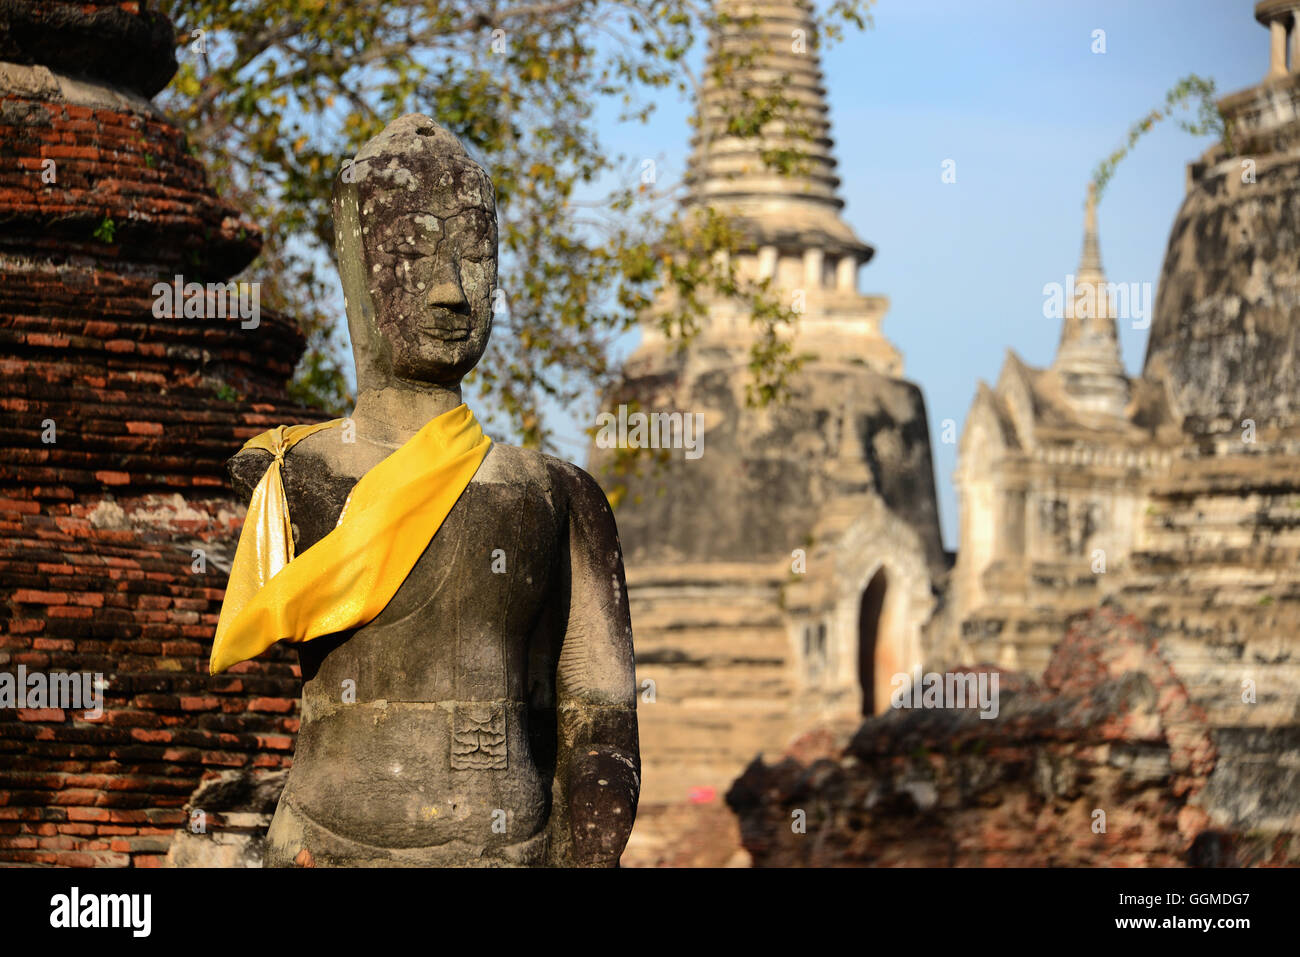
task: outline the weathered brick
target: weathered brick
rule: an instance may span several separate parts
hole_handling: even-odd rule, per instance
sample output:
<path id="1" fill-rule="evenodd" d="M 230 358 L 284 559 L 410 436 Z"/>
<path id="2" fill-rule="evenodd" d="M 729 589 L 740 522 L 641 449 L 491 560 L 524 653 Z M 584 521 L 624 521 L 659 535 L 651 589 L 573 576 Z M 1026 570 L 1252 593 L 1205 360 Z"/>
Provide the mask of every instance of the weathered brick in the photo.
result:
<path id="1" fill-rule="evenodd" d="M 297 703 L 296 699 L 256 697 L 249 700 L 248 705 L 249 710 L 284 714 L 293 710 Z"/>
<path id="2" fill-rule="evenodd" d="M 88 723 L 82 711 L 25 710 L 0 719 L 0 862 L 73 866 L 159 865 L 171 830 L 187 821 L 182 806 L 205 772 L 228 768 L 274 768 L 286 765 L 292 748 L 282 703 L 298 696 L 293 652 L 279 649 L 218 679 L 206 676 L 206 659 L 224 592 L 225 576 L 211 560 L 202 574 L 192 570 L 194 543 L 230 555 L 237 539 L 243 507 L 229 487 L 224 463 L 250 436 L 282 423 L 321 421 L 323 414 L 291 404 L 284 389 L 303 344 L 293 319 L 264 310 L 255 344 L 237 323 L 184 322 L 153 317 L 153 282 L 182 272 L 223 280 L 257 255 L 258 231 L 212 192 L 179 131 L 155 116 L 6 96 L 6 115 L 27 118 L 0 138 L 0 218 L 5 246 L 29 265 L 0 274 L 0 335 L 12 348 L 0 351 L 0 479 L 0 614 L 0 668 L 102 672 L 109 681 L 104 718 Z M 219 401 L 212 392 L 213 369 L 249 401 Z M 119 229 L 111 245 L 91 235 L 106 218 Z M 56 159 L 57 183 L 40 182 L 45 158 Z M 115 6 L 134 17 L 144 5 L 127 0 Z M 66 37 L 44 37 L 42 49 L 57 49 Z M 81 17 L 82 7 L 68 3 L 59 16 Z M 248 711 L 251 698 L 262 699 L 267 710 Z M 56 441 L 41 441 L 51 419 Z"/>

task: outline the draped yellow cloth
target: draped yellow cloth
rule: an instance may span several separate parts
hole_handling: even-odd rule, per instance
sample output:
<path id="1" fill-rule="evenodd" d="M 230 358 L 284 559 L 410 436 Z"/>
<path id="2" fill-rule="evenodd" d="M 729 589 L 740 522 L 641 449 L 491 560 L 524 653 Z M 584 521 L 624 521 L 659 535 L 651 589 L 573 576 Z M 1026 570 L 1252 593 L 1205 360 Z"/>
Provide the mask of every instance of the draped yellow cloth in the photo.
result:
<path id="1" fill-rule="evenodd" d="M 280 640 L 300 642 L 358 627 L 376 618 L 397 591 L 476 472 L 491 445 L 469 408 L 463 404 L 429 421 L 417 434 L 363 476 L 351 492 L 337 527 L 296 558 L 280 466 L 288 448 L 317 431 L 338 426 L 343 420 L 304 426 L 278 427 L 248 441 L 244 447 L 268 450 L 275 458 L 253 492 L 237 549 L 212 648 L 209 671 L 215 675 L 241 661 L 255 657 Z"/>

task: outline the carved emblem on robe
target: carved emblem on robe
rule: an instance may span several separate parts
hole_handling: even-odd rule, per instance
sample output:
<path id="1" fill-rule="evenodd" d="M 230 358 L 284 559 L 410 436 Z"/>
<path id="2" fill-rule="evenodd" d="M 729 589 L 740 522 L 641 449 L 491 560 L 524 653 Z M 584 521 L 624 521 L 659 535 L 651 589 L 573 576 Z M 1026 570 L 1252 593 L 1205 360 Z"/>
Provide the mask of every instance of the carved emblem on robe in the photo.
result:
<path id="1" fill-rule="evenodd" d="M 499 704 L 456 704 L 453 716 L 453 736 L 451 752 L 451 766 L 453 770 L 507 769 L 506 720 L 504 707 Z"/>

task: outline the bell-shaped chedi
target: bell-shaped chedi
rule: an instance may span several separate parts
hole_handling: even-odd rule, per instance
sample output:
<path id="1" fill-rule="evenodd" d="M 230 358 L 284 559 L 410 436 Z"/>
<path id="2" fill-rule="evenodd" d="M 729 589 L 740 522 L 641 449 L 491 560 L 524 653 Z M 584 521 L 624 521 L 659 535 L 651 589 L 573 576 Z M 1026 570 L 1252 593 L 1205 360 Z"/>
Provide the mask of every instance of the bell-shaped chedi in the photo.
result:
<path id="1" fill-rule="evenodd" d="M 1300 4 L 1292 0 L 1265 0 L 1255 6 L 1256 19 L 1271 30 L 1269 72 L 1259 84 L 1220 100 L 1228 134 L 1188 170 L 1188 193 L 1170 232 L 1143 375 L 1164 381 L 1188 431 L 1198 433 L 1240 430 L 1245 419 L 1262 429 L 1300 424 L 1300 205 Z"/>
<path id="2" fill-rule="evenodd" d="M 701 461 L 675 451 L 670 471 L 674 495 L 658 495 L 659 480 L 629 483 L 633 503 L 620 512 L 619 521 L 628 555 L 639 562 L 750 561 L 785 557 L 811 533 L 823 501 L 838 494 L 875 490 L 916 530 L 935 575 L 945 566 L 939 533 L 927 426 L 920 389 L 902 378 L 902 357 L 881 331 L 888 298 L 858 292 L 858 272 L 874 253 L 844 220 L 812 7 L 803 0 L 723 0 L 710 41 L 710 68 L 700 91 L 683 217 L 707 207 L 727 217 L 744 238 L 731 257 L 741 280 L 770 281 L 771 294 L 794 308 L 798 321 L 786 330 L 796 354 L 807 357 L 804 374 L 795 377 L 792 400 L 757 409 L 746 400 L 756 325 L 745 302 L 722 295 L 709 295 L 700 330 L 684 354 L 663 336 L 660 318 L 682 307 L 668 295 L 644 316 L 641 343 L 626 365 L 628 386 L 620 399 L 637 400 L 643 410 L 696 414 L 704 432 Z M 784 98 L 758 130 L 742 136 L 728 124 L 774 98 Z"/>
<path id="3" fill-rule="evenodd" d="M 929 434 L 922 392 L 902 376 L 902 356 L 880 331 L 888 300 L 858 291 L 858 272 L 873 254 L 843 218 L 812 6 L 803 0 L 719 0 L 689 166 L 685 217 L 710 209 L 737 225 L 741 239 L 728 260 L 742 281 L 769 281 L 770 294 L 792 309 L 798 320 L 780 332 L 807 361 L 791 380 L 789 397 L 759 408 L 748 400 L 756 325 L 748 303 L 719 294 L 708 298 L 698 334 L 683 351 L 663 336 L 661 319 L 681 308 L 668 296 L 643 317 L 641 344 L 625 365 L 626 387 L 604 405 L 596 462 L 613 446 L 646 447 L 644 474 L 629 479 L 617 513 L 636 635 L 644 787 L 626 863 L 648 861 L 709 831 L 722 863 L 730 845 L 711 814 L 729 781 L 760 751 L 783 747 L 792 734 L 826 718 L 856 719 L 889 703 L 879 687 L 922 659 L 923 627 L 934 609 L 935 583 L 948 571 L 939 533 Z M 759 128 L 744 128 L 757 111 Z M 757 108 L 780 99 L 772 113 Z"/>
<path id="4" fill-rule="evenodd" d="M 213 193 L 182 135 L 149 101 L 176 71 L 173 27 L 146 2 L 6 0 L 0 8 L 0 408 L 0 720 L 0 841 L 0 860 L 67 864 L 157 864 L 173 828 L 188 820 L 182 806 L 204 772 L 279 767 L 291 752 L 297 679 L 286 654 L 210 681 L 205 666 L 242 510 L 227 486 L 224 463 L 247 437 L 281 423 L 321 418 L 289 402 L 283 389 L 303 346 L 293 322 L 262 308 L 257 286 L 227 282 L 254 259 L 260 247 L 258 229 Z"/>

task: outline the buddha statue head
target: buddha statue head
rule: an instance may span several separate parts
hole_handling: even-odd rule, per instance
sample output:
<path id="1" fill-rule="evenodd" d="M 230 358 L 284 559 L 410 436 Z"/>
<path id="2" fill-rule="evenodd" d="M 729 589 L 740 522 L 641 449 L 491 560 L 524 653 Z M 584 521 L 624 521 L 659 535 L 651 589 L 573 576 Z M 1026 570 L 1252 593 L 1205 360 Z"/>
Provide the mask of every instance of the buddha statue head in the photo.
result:
<path id="1" fill-rule="evenodd" d="M 482 356 L 490 333 L 497 268 L 497 225 L 494 188 L 487 173 L 468 154 L 455 136 L 426 115 L 411 114 L 398 118 L 365 145 L 335 179 L 333 197 L 336 248 L 356 366 L 358 392 L 383 389 L 399 382 L 455 388 Z"/>

